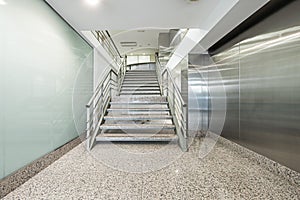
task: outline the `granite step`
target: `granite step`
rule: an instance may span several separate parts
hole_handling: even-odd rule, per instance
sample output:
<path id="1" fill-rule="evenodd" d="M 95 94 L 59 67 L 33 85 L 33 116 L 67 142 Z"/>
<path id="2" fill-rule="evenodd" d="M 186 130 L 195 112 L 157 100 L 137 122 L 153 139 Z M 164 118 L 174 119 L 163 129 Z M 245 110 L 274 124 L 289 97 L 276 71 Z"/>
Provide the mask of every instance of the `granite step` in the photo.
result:
<path id="1" fill-rule="evenodd" d="M 160 95 L 160 90 L 155 91 L 151 90 L 146 91 L 144 90 L 142 91 L 122 91 L 121 90 L 120 95 L 134 95 L 132 94 L 137 95 Z"/>
<path id="2" fill-rule="evenodd" d="M 156 81 L 150 80 L 143 80 L 142 82 L 138 80 L 129 80 L 131 81 L 127 80 L 124 80 L 122 85 L 127 84 L 131 84 L 129 83 L 136 84 L 158 84 L 158 83 L 157 79 Z"/>
<path id="3" fill-rule="evenodd" d="M 125 77 L 123 81 L 123 82 L 126 81 L 144 81 L 142 82 L 147 81 L 158 81 L 158 79 L 156 78 L 150 78 L 146 77 L 142 78 L 133 78 L 129 77 L 131 78 Z"/>
<path id="4" fill-rule="evenodd" d="M 122 91 L 142 91 L 146 90 L 147 91 L 152 90 L 150 91 L 155 90 L 161 91 L 159 90 L 161 89 L 157 86 L 158 87 L 129 87 L 131 88 L 124 87 L 126 88 L 122 87 L 121 90 Z"/>
<path id="5" fill-rule="evenodd" d="M 123 106 L 122 105 L 126 106 L 131 105 L 166 105 L 169 103 L 165 101 L 166 102 L 160 102 L 150 101 L 146 101 L 134 102 L 136 101 L 131 102 L 125 101 L 127 102 L 123 101 L 125 102 L 110 102 L 110 105 L 119 105 Z"/>
<path id="6" fill-rule="evenodd" d="M 131 96 L 116 96 L 112 97 L 112 102 L 167 102 L 166 96 L 143 96 L 133 95 Z"/>
<path id="7" fill-rule="evenodd" d="M 152 108 L 146 107 L 144 108 L 110 108 L 106 110 L 109 112 L 161 112 L 170 111 L 170 109 L 168 108 Z"/>
<path id="8" fill-rule="evenodd" d="M 172 119 L 172 116 L 168 115 L 118 115 L 114 116 L 105 116 L 104 119 L 107 120 L 113 120 L 117 121 L 128 120 L 158 120 L 162 119 L 164 120 L 168 119 Z"/>
<path id="9" fill-rule="evenodd" d="M 120 130 L 118 129 L 125 130 L 138 130 L 136 129 L 145 130 L 154 130 L 171 129 L 175 129 L 175 126 L 171 124 L 106 124 L 106 123 L 102 125 L 101 124 L 100 129 L 105 130 L 111 130 L 115 129 Z"/>
<path id="10" fill-rule="evenodd" d="M 154 83 L 149 84 L 143 83 L 125 83 L 127 84 L 123 84 L 121 87 L 121 88 L 136 87 L 159 87 L 159 84 L 158 83 L 152 84 Z"/>
<path id="11" fill-rule="evenodd" d="M 143 78 L 143 77 L 152 78 L 157 78 L 157 76 L 153 75 L 135 75 L 131 74 L 133 75 L 125 75 L 125 79 L 127 77 L 134 78 L 138 77 Z"/>
<path id="12" fill-rule="evenodd" d="M 177 135 L 173 134 L 162 134 L 158 135 L 148 136 L 144 134 L 137 134 L 133 135 L 125 134 L 100 134 L 96 137 L 96 141 L 99 142 L 109 142 L 107 141 L 114 142 L 119 142 L 117 141 L 124 142 L 169 142 L 178 140 L 178 139 Z"/>

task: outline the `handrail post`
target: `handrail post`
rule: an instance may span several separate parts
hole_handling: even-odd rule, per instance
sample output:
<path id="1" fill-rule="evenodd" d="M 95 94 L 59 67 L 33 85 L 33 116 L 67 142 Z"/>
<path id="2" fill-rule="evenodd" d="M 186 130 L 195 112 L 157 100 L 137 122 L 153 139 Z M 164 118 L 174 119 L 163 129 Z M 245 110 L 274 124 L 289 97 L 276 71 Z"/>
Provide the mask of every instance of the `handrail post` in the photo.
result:
<path id="1" fill-rule="evenodd" d="M 112 71 L 110 71 L 110 76 L 109 74 L 110 78 L 109 76 L 110 89 L 110 96 L 112 96 L 112 83 L 111 85 L 112 79 Z"/>
<path id="2" fill-rule="evenodd" d="M 166 86 L 167 89 L 166 90 L 167 94 L 165 95 L 169 96 L 169 75 L 167 72 L 166 79 L 167 77 Z"/>
<path id="3" fill-rule="evenodd" d="M 103 112 L 103 106 L 104 108 L 103 103 L 103 85 L 101 86 L 100 99 L 100 113 L 102 116 Z"/>
<path id="4" fill-rule="evenodd" d="M 184 130 L 185 128 L 185 134 L 184 135 L 186 139 L 188 137 L 187 130 L 187 113 L 188 115 L 187 110 L 187 106 L 185 103 L 182 107 L 183 119 L 184 124 L 183 122 L 184 126 L 185 124 Z"/>
<path id="5" fill-rule="evenodd" d="M 91 133 L 90 126 L 90 119 L 91 121 L 90 114 L 90 107 L 87 107 L 87 127 L 86 132 L 87 130 L 86 134 L 87 144 L 86 142 L 87 148 L 87 150 L 90 150 L 90 137 Z"/>

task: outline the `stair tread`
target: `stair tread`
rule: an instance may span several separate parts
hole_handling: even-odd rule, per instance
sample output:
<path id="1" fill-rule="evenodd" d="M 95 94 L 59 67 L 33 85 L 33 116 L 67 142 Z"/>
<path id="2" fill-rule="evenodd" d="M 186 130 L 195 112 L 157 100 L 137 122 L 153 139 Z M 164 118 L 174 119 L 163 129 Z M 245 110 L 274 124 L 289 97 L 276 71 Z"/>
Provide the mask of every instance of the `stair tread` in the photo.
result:
<path id="1" fill-rule="evenodd" d="M 147 90 L 145 91 L 151 90 L 149 91 L 158 90 L 160 91 L 159 87 L 154 87 L 150 88 L 144 87 L 146 88 L 138 88 L 140 87 L 136 88 L 132 87 L 133 88 L 123 88 L 122 86 L 121 91 L 134 91 Z"/>
<path id="2" fill-rule="evenodd" d="M 157 76 L 155 75 L 140 75 L 130 74 L 128 75 L 129 74 L 125 75 L 125 79 L 127 77 L 131 78 L 135 77 L 139 77 L 143 78 L 144 77 L 153 78 L 157 78 Z"/>
<path id="3" fill-rule="evenodd" d="M 147 94 L 145 95 L 150 94 L 160 94 L 160 93 L 159 89 L 158 91 L 148 90 L 150 91 L 121 91 L 120 94 Z"/>
<path id="4" fill-rule="evenodd" d="M 143 75 L 143 73 L 156 75 L 157 74 L 156 71 L 127 71 L 125 75 L 130 74 L 135 74 L 142 73 Z"/>
<path id="5" fill-rule="evenodd" d="M 104 133 L 100 134 L 96 137 L 173 137 L 177 135 L 175 133 L 165 134 L 149 134 L 145 133 L 147 134 L 139 133 Z"/>
<path id="6" fill-rule="evenodd" d="M 157 84 L 150 84 L 152 85 L 146 84 L 145 85 L 139 84 L 125 84 L 120 88 L 136 88 L 136 87 L 140 88 L 147 87 L 152 87 L 157 88 L 160 86 Z"/>
<path id="7" fill-rule="evenodd" d="M 171 109 L 167 108 L 156 108 L 146 107 L 144 108 L 110 108 L 106 110 L 111 111 L 151 111 L 149 112 L 154 111 L 168 111 Z"/>
<path id="8" fill-rule="evenodd" d="M 105 116 L 104 119 L 107 120 L 135 120 L 156 119 L 172 119 L 172 116 L 170 115 L 113 115 L 111 116 Z"/>
<path id="9" fill-rule="evenodd" d="M 175 129 L 175 125 L 169 124 L 136 124 L 104 124 L 99 127 L 102 129 L 142 129 L 140 130 L 145 129 Z"/>
<path id="10" fill-rule="evenodd" d="M 141 80 L 129 81 L 124 80 L 122 85 L 125 84 L 125 85 L 128 84 L 138 84 L 136 83 L 141 84 L 157 84 L 158 86 L 158 81 L 151 81 L 143 80 L 141 83 Z"/>
<path id="11" fill-rule="evenodd" d="M 132 95 L 130 96 L 115 96 L 112 98 L 112 102 L 122 102 L 127 101 L 128 103 L 128 101 L 132 102 L 134 101 L 138 102 L 142 101 L 145 102 L 143 101 L 154 102 L 166 102 L 167 100 L 165 96 L 144 96 Z"/>
<path id="12" fill-rule="evenodd" d="M 155 104 L 159 104 L 159 105 L 163 104 L 164 105 L 169 103 L 165 101 L 166 102 L 157 102 L 151 101 L 153 102 L 149 101 L 143 101 L 139 102 L 131 101 L 127 102 L 129 101 L 125 102 L 125 101 L 123 102 L 110 102 L 111 105 L 142 105 L 147 104 L 145 105 L 150 104 L 150 105 Z"/>
<path id="13" fill-rule="evenodd" d="M 133 137 L 127 136 L 110 136 L 100 135 L 102 136 L 97 136 L 96 139 L 97 142 L 168 142 L 175 141 L 179 138 L 175 135 L 171 135 L 167 137 L 159 136 L 152 137 L 142 136 L 136 137 L 138 136 Z"/>

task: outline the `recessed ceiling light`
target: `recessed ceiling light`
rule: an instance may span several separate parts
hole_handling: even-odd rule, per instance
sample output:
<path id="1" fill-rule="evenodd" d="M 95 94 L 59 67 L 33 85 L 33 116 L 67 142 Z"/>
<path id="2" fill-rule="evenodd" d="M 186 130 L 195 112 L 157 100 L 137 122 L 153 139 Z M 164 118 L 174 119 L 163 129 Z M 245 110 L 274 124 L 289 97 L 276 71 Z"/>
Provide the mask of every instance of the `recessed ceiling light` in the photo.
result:
<path id="1" fill-rule="evenodd" d="M 89 5 L 94 6 L 98 4 L 100 0 L 85 0 Z"/>
<path id="2" fill-rule="evenodd" d="M 0 5 L 6 5 L 8 3 L 4 0 L 0 0 Z"/>

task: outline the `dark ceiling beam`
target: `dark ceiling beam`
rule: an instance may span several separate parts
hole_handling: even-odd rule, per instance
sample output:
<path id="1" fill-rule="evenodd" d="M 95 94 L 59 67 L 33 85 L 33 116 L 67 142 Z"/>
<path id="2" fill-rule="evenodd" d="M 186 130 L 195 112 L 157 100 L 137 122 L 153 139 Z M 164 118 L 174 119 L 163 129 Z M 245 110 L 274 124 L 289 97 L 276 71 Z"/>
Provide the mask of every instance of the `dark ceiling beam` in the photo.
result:
<path id="1" fill-rule="evenodd" d="M 239 25 L 215 44 L 209 48 L 208 52 L 212 55 L 216 54 L 232 46 L 237 43 L 246 38 L 240 38 L 237 40 L 234 39 L 238 37 L 238 36 L 245 32 L 263 20 L 267 18 L 286 6 L 297 0 L 272 0 L 269 2 L 251 16 Z"/>

